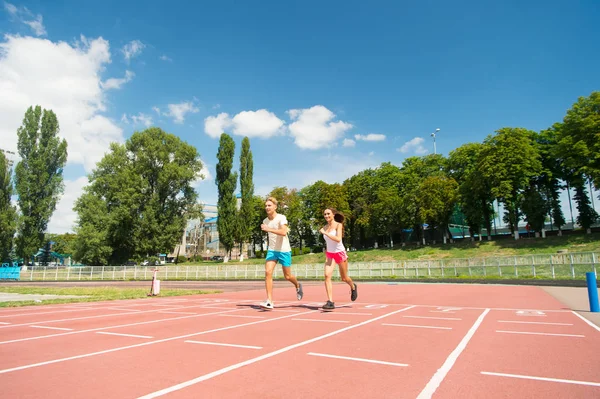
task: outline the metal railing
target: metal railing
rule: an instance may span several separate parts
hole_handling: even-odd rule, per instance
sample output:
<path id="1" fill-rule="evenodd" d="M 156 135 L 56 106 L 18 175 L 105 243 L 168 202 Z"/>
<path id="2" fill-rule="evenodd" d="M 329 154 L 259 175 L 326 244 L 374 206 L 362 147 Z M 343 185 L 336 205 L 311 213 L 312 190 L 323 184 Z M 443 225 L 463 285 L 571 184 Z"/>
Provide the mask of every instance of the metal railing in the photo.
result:
<path id="1" fill-rule="evenodd" d="M 428 260 L 409 260 L 386 262 L 350 262 L 349 273 L 351 277 L 360 279 L 427 278 L 498 278 L 503 279 L 526 278 L 561 279 L 585 279 L 585 272 L 596 272 L 600 252 L 580 252 L 578 253 L 544 254 L 460 259 Z M 158 269 L 157 278 L 161 280 L 199 280 L 260 279 L 264 278 L 264 264 L 239 264 L 231 263 L 208 265 L 163 265 L 155 267 L 129 266 L 43 267 L 39 265 L 20 272 L 20 281 L 27 281 L 140 280 L 152 280 L 154 268 Z M 314 264 L 293 264 L 292 269 L 296 276 L 303 279 L 321 279 L 323 275 L 323 263 Z M 283 278 L 281 267 L 276 267 L 273 278 Z M 334 277 L 339 278 L 339 273 L 336 269 Z"/>

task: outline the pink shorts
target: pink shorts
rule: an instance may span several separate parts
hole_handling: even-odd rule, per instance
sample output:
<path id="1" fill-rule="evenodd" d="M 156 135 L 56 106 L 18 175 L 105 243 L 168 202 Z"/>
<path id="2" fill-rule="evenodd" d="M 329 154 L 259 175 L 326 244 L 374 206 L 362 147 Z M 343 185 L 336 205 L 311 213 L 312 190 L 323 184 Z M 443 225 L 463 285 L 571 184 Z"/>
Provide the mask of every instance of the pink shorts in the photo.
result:
<path id="1" fill-rule="evenodd" d="M 326 252 L 326 257 L 329 259 L 333 259 L 336 263 L 340 264 L 348 259 L 348 257 L 345 251 L 340 251 L 342 252 L 331 253 L 333 252 Z"/>

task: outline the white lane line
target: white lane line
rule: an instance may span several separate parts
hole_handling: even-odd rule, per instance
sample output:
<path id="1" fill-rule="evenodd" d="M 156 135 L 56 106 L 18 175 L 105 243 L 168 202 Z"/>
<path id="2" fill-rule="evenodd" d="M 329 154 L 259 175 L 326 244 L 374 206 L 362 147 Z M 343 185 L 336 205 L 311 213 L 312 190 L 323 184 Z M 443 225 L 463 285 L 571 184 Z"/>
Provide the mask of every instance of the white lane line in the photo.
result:
<path id="1" fill-rule="evenodd" d="M 499 323 L 509 323 L 526 324 L 530 324 L 549 325 L 558 325 L 567 326 L 571 326 L 574 324 L 568 323 L 563 323 L 543 322 L 533 322 L 523 321 L 503 320 L 498 320 Z"/>
<path id="2" fill-rule="evenodd" d="M 182 305 L 164 304 L 153 304 L 149 306 L 162 307 L 166 307 L 179 308 L 186 307 Z"/>
<path id="3" fill-rule="evenodd" d="M 444 317 L 439 317 L 421 316 L 403 316 L 401 317 L 408 318 L 413 318 L 426 319 L 445 320 L 462 320 L 462 318 Z"/>
<path id="4" fill-rule="evenodd" d="M 534 332 L 516 331 L 500 330 L 496 330 L 497 333 L 507 333 L 516 334 L 535 335 L 554 336 L 575 337 L 585 337 L 584 335 L 568 334 L 547 333 L 541 332 Z"/>
<path id="5" fill-rule="evenodd" d="M 229 344 L 213 342 L 201 341 L 187 340 L 184 342 L 189 343 L 197 344 L 214 345 L 218 346 L 235 347 L 239 348 L 258 349 L 262 349 L 262 347 L 256 346 L 241 345 L 235 344 Z"/>
<path id="6" fill-rule="evenodd" d="M 408 367 L 408 364 L 388 362 L 362 358 L 350 357 L 341 356 L 333 355 L 318 353 L 309 352 L 308 355 L 323 357 L 339 359 L 345 360 L 349 360 L 363 362 L 379 364 L 395 366 L 404 367 Z"/>
<path id="7" fill-rule="evenodd" d="M 118 333 L 108 332 L 104 332 L 100 331 L 95 333 L 99 334 L 110 335 L 121 336 L 130 337 L 141 338 L 145 338 L 149 339 L 154 337 L 150 336 L 137 335 L 129 334 Z"/>
<path id="8" fill-rule="evenodd" d="M 36 363 L 0 370 L 0 374 L 43 366 L 46 365 L 58 363 L 110 353 L 128 349 L 134 348 L 166 342 L 187 338 L 210 333 L 223 331 L 262 323 L 270 322 L 291 317 L 293 315 L 288 315 L 275 318 L 251 322 L 214 329 L 178 336 L 152 341 L 137 344 L 114 348 L 106 350 L 78 355 L 70 357 L 62 358 Z M 306 312 L 307 313 L 314 313 L 314 311 Z"/>
<path id="9" fill-rule="evenodd" d="M 63 333 L 52 334 L 41 336 L 32 337 L 17 339 L 6 341 L 0 341 L 0 345 L 12 343 L 32 340 L 43 339 L 52 337 L 76 334 L 90 332 L 92 332 L 110 329 L 142 325 L 156 323 L 166 321 L 171 321 L 183 319 L 207 316 L 224 313 L 231 312 L 236 312 L 241 310 L 236 309 L 232 310 L 220 312 L 215 312 L 195 315 L 174 317 L 170 318 L 153 320 L 141 322 L 120 325 L 108 326 L 96 328 L 85 330 L 81 330 Z"/>
<path id="10" fill-rule="evenodd" d="M 371 316 L 373 314 L 371 313 L 353 312 L 340 312 L 337 314 L 348 315 L 367 315 Z"/>
<path id="11" fill-rule="evenodd" d="M 107 308 L 105 309 L 114 310 L 119 310 L 131 312 L 141 312 L 141 310 L 137 309 L 131 309 L 116 307 L 110 307 L 112 308 Z"/>
<path id="12" fill-rule="evenodd" d="M 349 321 L 341 320 L 327 320 L 313 319 L 299 318 L 291 319 L 291 320 L 298 321 L 300 321 L 320 322 L 339 323 L 349 323 Z"/>
<path id="13" fill-rule="evenodd" d="M 100 315 L 61 319 L 45 320 L 25 323 L 19 324 L 15 324 L 8 326 L 4 326 L 0 327 L 0 329 L 7 328 L 24 326 L 36 324 L 41 323 L 49 323 L 90 319 L 107 317 L 118 316 L 128 316 L 133 313 L 112 313 Z M 135 315 L 150 313 L 156 313 L 172 309 L 153 309 L 151 310 L 145 310 L 135 313 Z M 187 306 L 182 309 L 187 309 L 196 308 L 205 309 L 204 305 L 193 305 L 191 306 Z M 182 310 L 179 308 L 171 308 L 174 310 Z M 0 342 L 1 344 L 5 342 Z"/>
<path id="14" fill-rule="evenodd" d="M 488 308 L 481 314 L 458 345 L 448 357 L 440 368 L 436 372 L 418 396 L 417 399 L 427 399 L 431 398 L 460 355 L 481 324 L 486 315 L 489 313 L 490 309 Z"/>
<path id="15" fill-rule="evenodd" d="M 247 318 L 262 319 L 267 318 L 264 316 L 260 316 L 242 315 L 234 315 L 226 314 L 222 314 L 218 316 L 229 317 Z"/>
<path id="16" fill-rule="evenodd" d="M 30 313 L 10 314 L 4 315 L 0 315 L 0 317 L 4 318 L 7 317 L 17 317 L 26 316 L 37 315 L 52 314 L 61 313 L 76 312 L 82 310 L 86 310 L 84 309 L 68 309 L 66 310 L 59 310 L 44 312 Z M 91 309 L 94 310 L 96 309 Z"/>
<path id="17" fill-rule="evenodd" d="M 7 325 L 11 324 L 12 323 L 4 322 L 0 322 L 0 324 Z"/>
<path id="18" fill-rule="evenodd" d="M 483 371 L 480 373 L 484 375 L 495 376 L 513 378 L 534 380 L 552 382 L 564 383 L 581 385 L 592 386 L 600 387 L 600 382 L 577 381 L 577 380 L 562 379 L 542 377 L 513 374 L 509 374 L 490 372 L 485 372 Z"/>
<path id="19" fill-rule="evenodd" d="M 50 329 L 55 330 L 72 331 L 73 329 L 68 328 L 64 328 L 45 326 L 31 325 L 28 327 L 35 328 Z"/>
<path id="20" fill-rule="evenodd" d="M 194 315 L 199 313 L 192 312 L 188 312 L 170 311 L 160 311 L 156 313 L 165 314 L 181 314 Z"/>
<path id="21" fill-rule="evenodd" d="M 595 329 L 600 332 L 600 327 L 596 325 L 576 312 L 574 311 L 572 311 L 573 314 L 582 320 Z"/>
<path id="22" fill-rule="evenodd" d="M 422 328 L 431 329 L 432 329 L 452 330 L 452 327 L 430 326 L 419 325 L 403 324 L 385 323 L 381 324 L 385 326 L 402 327 Z"/>
<path id="23" fill-rule="evenodd" d="M 269 353 L 247 360 L 195 378 L 182 383 L 171 386 L 161 390 L 150 393 L 137 399 L 149 399 L 161 396 L 184 388 L 226 373 L 233 370 L 246 366 L 291 350 L 344 332 L 376 321 L 381 319 L 413 308 L 415 306 L 410 306 L 405 308 L 382 315 L 332 332 L 295 344 L 291 345 Z"/>

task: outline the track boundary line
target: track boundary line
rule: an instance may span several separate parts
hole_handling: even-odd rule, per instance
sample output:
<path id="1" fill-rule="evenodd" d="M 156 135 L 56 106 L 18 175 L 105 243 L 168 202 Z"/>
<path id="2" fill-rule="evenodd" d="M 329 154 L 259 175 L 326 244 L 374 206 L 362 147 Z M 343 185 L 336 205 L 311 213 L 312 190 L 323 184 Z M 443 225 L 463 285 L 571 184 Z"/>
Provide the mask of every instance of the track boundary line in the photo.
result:
<path id="1" fill-rule="evenodd" d="M 573 380 L 552 378 L 544 377 L 530 376 L 514 374 L 499 373 L 491 372 L 487 372 L 481 371 L 483 372 L 479 372 L 484 375 L 505 377 L 522 379 L 526 379 L 542 381 L 555 382 L 573 384 L 591 386 L 595 386 L 600 387 L 600 383 L 584 381 Z"/>
<path id="2" fill-rule="evenodd" d="M 575 311 L 571 311 L 573 314 L 582 320 L 593 328 L 600 332 L 600 327 L 596 325 L 576 312 Z"/>

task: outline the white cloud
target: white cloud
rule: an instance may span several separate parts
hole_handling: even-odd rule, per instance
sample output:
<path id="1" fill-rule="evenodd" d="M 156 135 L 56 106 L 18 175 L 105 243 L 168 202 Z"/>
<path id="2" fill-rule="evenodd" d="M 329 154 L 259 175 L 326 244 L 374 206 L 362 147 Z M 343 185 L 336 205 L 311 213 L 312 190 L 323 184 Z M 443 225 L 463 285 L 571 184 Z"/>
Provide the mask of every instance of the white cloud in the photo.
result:
<path id="1" fill-rule="evenodd" d="M 102 88 L 106 90 L 115 89 L 120 89 L 122 85 L 132 80 L 135 75 L 135 73 L 131 71 L 127 70 L 124 78 L 110 78 L 105 81 L 106 82 L 101 83 Z"/>
<path id="2" fill-rule="evenodd" d="M 355 147 L 355 141 L 351 139 L 346 139 L 346 137 L 343 141 L 343 147 Z"/>
<path id="3" fill-rule="evenodd" d="M 265 109 L 261 109 L 256 111 L 243 111 L 239 113 L 232 118 L 227 113 L 223 113 L 205 118 L 205 131 L 211 138 L 217 138 L 225 131 L 231 128 L 232 133 L 238 135 L 243 136 L 263 138 L 268 138 L 279 134 L 283 132 L 285 123 L 274 114 Z"/>
<path id="4" fill-rule="evenodd" d="M 145 47 L 145 44 L 138 40 L 133 40 L 125 45 L 121 50 L 124 56 L 126 61 L 128 62 L 133 58 L 139 55 Z"/>
<path id="5" fill-rule="evenodd" d="M 407 153 L 411 152 L 420 155 L 428 154 L 428 150 L 423 146 L 424 139 L 420 137 L 416 137 L 402 145 L 402 147 L 398 148 L 398 151 L 402 153 Z"/>
<path id="6" fill-rule="evenodd" d="M 184 102 L 176 104 L 168 104 L 169 112 L 165 113 L 164 115 L 172 117 L 175 123 L 180 124 L 184 123 L 185 119 L 185 115 L 188 113 L 196 113 L 200 110 L 192 104 L 194 103 L 187 101 L 189 102 Z"/>
<path id="7" fill-rule="evenodd" d="M 383 134 L 376 134 L 370 133 L 372 134 L 363 135 L 357 134 L 354 136 L 357 141 L 384 141 L 387 137 Z"/>
<path id="8" fill-rule="evenodd" d="M 268 138 L 276 135 L 282 132 L 282 127 L 284 126 L 284 122 L 273 113 L 265 109 L 261 109 L 256 111 L 243 111 L 239 113 L 232 119 L 233 125 L 233 133 L 239 135 L 247 136 L 251 138 L 254 137 Z"/>
<path id="9" fill-rule="evenodd" d="M 74 232 L 74 228 L 77 219 L 77 215 L 73 210 L 74 202 L 80 197 L 83 192 L 83 188 L 89 183 L 87 177 L 83 176 L 75 180 L 65 180 L 65 186 L 64 193 L 61 197 L 51 218 L 48 225 L 48 233 L 61 234 L 69 232 Z"/>
<path id="10" fill-rule="evenodd" d="M 47 33 L 45 28 L 43 24 L 43 18 L 41 14 L 35 15 L 29 10 L 25 7 L 16 7 L 15 5 L 5 2 L 4 5 L 5 10 L 17 21 L 29 26 L 37 36 L 45 36 Z"/>
<path id="11" fill-rule="evenodd" d="M 161 114 L 160 108 L 159 108 L 155 106 L 153 106 L 152 109 L 154 111 L 160 116 Z"/>
<path id="12" fill-rule="evenodd" d="M 134 124 L 142 124 L 147 127 L 150 127 L 153 123 L 153 118 L 149 115 L 140 112 L 138 115 L 131 115 L 130 117 Z"/>
<path id="13" fill-rule="evenodd" d="M 205 127 L 205 131 L 208 136 L 214 138 L 219 138 L 222 133 L 229 127 L 233 124 L 227 113 L 220 113 L 219 115 L 206 117 L 204 121 Z"/>
<path id="14" fill-rule="evenodd" d="M 0 45 L 0 119 L 0 138 L 5 149 L 17 151 L 17 130 L 21 125 L 24 114 L 28 107 L 39 104 L 42 108 L 54 110 L 58 118 L 60 129 L 59 135 L 68 141 L 68 164 L 83 164 L 88 173 L 92 170 L 108 148 L 110 142 L 123 142 L 122 130 L 113 121 L 102 114 L 106 110 L 104 89 L 100 76 L 106 64 L 111 61 L 108 42 L 101 38 L 91 40 L 82 36 L 79 42 L 72 45 L 64 42 L 54 42 L 44 39 L 6 35 Z"/>
<path id="15" fill-rule="evenodd" d="M 335 115 L 330 110 L 320 104 L 308 109 L 294 109 L 287 111 L 291 119 L 296 121 L 289 125 L 289 131 L 294 138 L 297 146 L 304 149 L 317 149 L 329 146 L 342 136 L 345 132 L 353 127 L 351 124 L 341 121 L 333 122 Z"/>
<path id="16" fill-rule="evenodd" d="M 172 59 L 169 57 L 165 55 L 161 55 L 159 58 L 161 59 L 159 60 L 166 61 L 172 62 Z"/>

